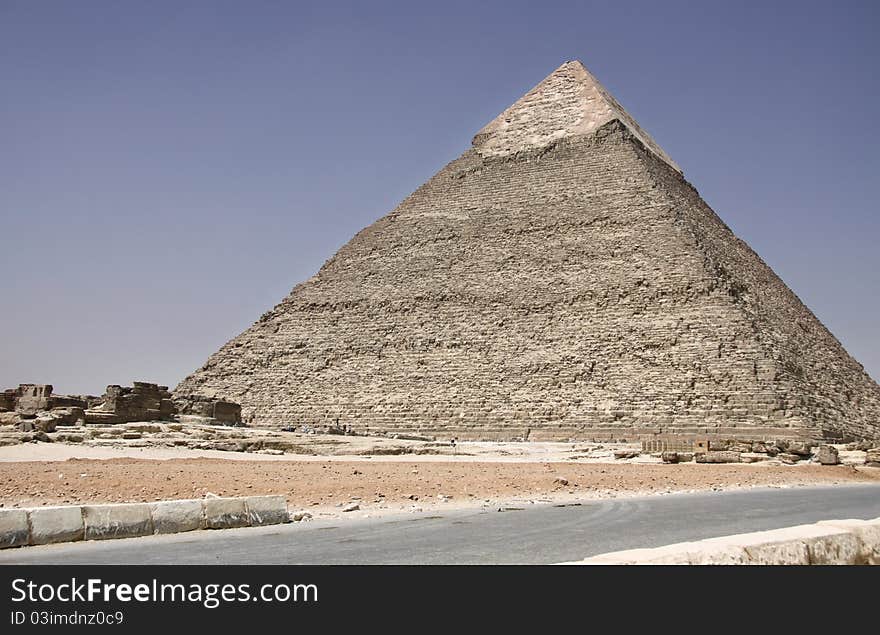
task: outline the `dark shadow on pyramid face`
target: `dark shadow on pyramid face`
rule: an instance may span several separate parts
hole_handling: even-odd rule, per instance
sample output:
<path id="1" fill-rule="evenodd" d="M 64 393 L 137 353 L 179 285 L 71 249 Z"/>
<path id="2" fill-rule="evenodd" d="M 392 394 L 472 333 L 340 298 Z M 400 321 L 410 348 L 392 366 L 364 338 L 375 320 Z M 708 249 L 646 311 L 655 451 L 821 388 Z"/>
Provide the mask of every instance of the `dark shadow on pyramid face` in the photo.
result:
<path id="1" fill-rule="evenodd" d="M 388 214 L 359 233 L 320 269 L 249 329 L 228 343 L 178 386 L 176 393 L 219 395 L 241 403 L 246 420 L 255 425 L 331 427 L 343 424 L 360 433 L 392 432 L 481 439 L 633 439 L 655 434 L 838 439 L 880 438 L 880 388 L 764 262 L 720 220 L 685 179 L 675 163 L 579 62 L 567 62 L 475 135 L 473 145 Z"/>

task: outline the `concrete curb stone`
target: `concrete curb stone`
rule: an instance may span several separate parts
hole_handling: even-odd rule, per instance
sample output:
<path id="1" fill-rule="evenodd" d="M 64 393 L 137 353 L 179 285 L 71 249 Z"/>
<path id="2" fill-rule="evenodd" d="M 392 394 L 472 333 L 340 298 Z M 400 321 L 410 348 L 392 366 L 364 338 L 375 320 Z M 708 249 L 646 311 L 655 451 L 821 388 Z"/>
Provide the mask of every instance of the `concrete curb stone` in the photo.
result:
<path id="1" fill-rule="evenodd" d="M 81 541 L 84 536 L 84 525 L 81 506 L 53 506 L 51 507 L 42 507 L 25 510 L 28 514 L 30 529 L 30 539 L 29 544 L 34 545 L 50 544 L 64 542 Z"/>
<path id="2" fill-rule="evenodd" d="M 246 497 L 246 503 L 249 520 L 251 526 L 258 526 L 279 524 L 290 522 L 286 499 L 285 496 L 262 496 Z"/>
<path id="3" fill-rule="evenodd" d="M 204 502 L 198 498 L 189 500 L 172 500 L 149 503 L 151 517 L 152 517 L 154 534 L 167 534 L 191 531 L 205 528 L 205 519 Z"/>
<path id="4" fill-rule="evenodd" d="M 144 502 L 136 504 L 98 505 L 87 505 L 82 507 L 82 514 L 85 527 L 85 540 L 98 540 L 144 536 L 153 534 L 153 523 L 150 512 L 150 506 Z"/>
<path id="5" fill-rule="evenodd" d="M 0 509 L 0 548 L 4 548 L 22 546 L 28 544 L 30 536 L 30 531 L 27 511 L 20 509 Z"/>

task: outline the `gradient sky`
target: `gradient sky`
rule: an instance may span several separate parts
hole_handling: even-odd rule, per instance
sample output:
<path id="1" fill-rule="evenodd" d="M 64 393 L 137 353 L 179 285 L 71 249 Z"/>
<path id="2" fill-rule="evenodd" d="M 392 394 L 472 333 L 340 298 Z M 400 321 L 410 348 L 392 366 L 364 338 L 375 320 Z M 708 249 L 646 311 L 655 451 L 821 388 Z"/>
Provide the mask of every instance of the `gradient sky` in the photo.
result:
<path id="1" fill-rule="evenodd" d="M 0 307 L 0 388 L 24 382 L 52 383 L 59 393 L 101 393 L 110 382 L 153 381 L 173 386 L 315 271 L 360 229 L 377 219 L 467 147 L 476 131 L 567 59 L 580 59 L 673 158 L 723 220 L 764 258 L 876 379 L 880 377 L 880 261 L 877 189 L 880 172 L 880 2 L 679 1 L 647 2 L 261 2 L 0 0 Z"/>

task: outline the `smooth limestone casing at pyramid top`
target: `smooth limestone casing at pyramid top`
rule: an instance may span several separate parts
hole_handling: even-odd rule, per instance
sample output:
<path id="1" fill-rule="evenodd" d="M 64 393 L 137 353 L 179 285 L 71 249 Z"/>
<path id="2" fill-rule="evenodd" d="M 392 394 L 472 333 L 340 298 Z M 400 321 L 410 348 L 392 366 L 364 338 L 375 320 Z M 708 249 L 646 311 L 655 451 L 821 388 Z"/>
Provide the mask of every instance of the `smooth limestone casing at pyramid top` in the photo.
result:
<path id="1" fill-rule="evenodd" d="M 473 146 L 381 219 L 360 232 L 315 274 L 181 383 L 176 392 L 218 395 L 240 402 L 247 421 L 266 426 L 347 426 L 359 432 L 393 432 L 490 439 L 636 439 L 645 434 L 701 434 L 750 438 L 877 438 L 880 434 L 880 387 L 763 261 L 720 220 L 682 176 L 677 166 L 577 61 L 563 65 L 476 135 Z"/>

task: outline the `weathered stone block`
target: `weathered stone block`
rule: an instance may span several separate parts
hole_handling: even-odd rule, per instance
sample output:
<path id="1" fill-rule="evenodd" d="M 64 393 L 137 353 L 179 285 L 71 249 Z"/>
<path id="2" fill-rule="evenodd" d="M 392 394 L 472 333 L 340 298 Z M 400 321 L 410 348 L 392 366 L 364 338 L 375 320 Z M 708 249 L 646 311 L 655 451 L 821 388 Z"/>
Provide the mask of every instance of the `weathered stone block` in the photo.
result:
<path id="1" fill-rule="evenodd" d="M 661 458 L 664 463 L 671 464 L 675 464 L 679 462 L 679 456 L 677 452 L 671 451 L 665 451 L 661 453 Z"/>
<path id="2" fill-rule="evenodd" d="M 21 423 L 21 419 L 19 414 L 14 412 L 0 412 L 0 425 L 6 425 L 17 426 Z"/>
<path id="3" fill-rule="evenodd" d="M 76 541 L 82 540 L 84 536 L 84 525 L 82 508 L 78 506 L 57 506 L 49 507 L 30 508 L 28 512 L 31 529 L 31 544 L 35 545 Z"/>
<path id="4" fill-rule="evenodd" d="M 52 416 L 48 413 L 42 413 L 32 420 L 33 429 L 46 433 L 55 432 L 58 420 L 56 417 Z"/>
<path id="5" fill-rule="evenodd" d="M 835 447 L 828 445 L 823 445 L 819 447 L 814 459 L 822 465 L 837 465 L 840 463 L 839 454 Z"/>
<path id="6" fill-rule="evenodd" d="M 880 565 L 880 518 L 868 520 L 855 519 L 820 521 L 818 525 L 842 529 L 851 532 L 857 536 L 861 542 L 861 553 L 858 559 L 860 564 Z"/>
<path id="7" fill-rule="evenodd" d="M 24 414 L 36 414 L 37 412 L 49 409 L 50 400 L 53 387 L 47 384 L 43 385 L 39 384 L 21 384 L 18 389 L 15 410 Z"/>
<path id="8" fill-rule="evenodd" d="M 149 503 L 153 523 L 154 533 L 161 534 L 183 532 L 205 528 L 205 519 L 204 502 L 200 500 L 172 500 Z"/>
<path id="9" fill-rule="evenodd" d="M 83 408 L 74 406 L 59 408 L 53 408 L 49 413 L 56 421 L 56 425 L 68 426 L 85 424 L 85 416 Z"/>
<path id="10" fill-rule="evenodd" d="M 218 401 L 214 403 L 213 417 L 219 422 L 226 424 L 236 424 L 241 423 L 241 407 L 239 404 L 226 401 Z"/>
<path id="11" fill-rule="evenodd" d="M 27 514 L 26 510 L 18 509 L 0 509 L 0 549 L 27 545 L 29 542 L 29 537 L 30 533 Z"/>
<path id="12" fill-rule="evenodd" d="M 131 504 L 87 505 L 82 507 L 86 540 L 97 540 L 143 536 L 153 534 L 153 525 L 149 505 L 145 503 Z"/>
<path id="13" fill-rule="evenodd" d="M 791 441 L 785 444 L 785 451 L 790 454 L 794 454 L 803 457 L 807 457 L 811 456 L 814 444 L 809 442 Z"/>
<path id="14" fill-rule="evenodd" d="M 614 458 L 620 460 L 629 459 L 637 457 L 642 453 L 637 450 L 621 450 L 614 452 Z"/>
<path id="15" fill-rule="evenodd" d="M 279 524 L 289 522 L 289 515 L 285 496 L 257 496 L 255 497 L 247 497 L 246 502 L 250 526 L 257 526 Z"/>
<path id="16" fill-rule="evenodd" d="M 204 500 L 205 507 L 206 527 L 210 529 L 223 529 L 249 526 L 250 519 L 244 498 L 208 498 Z"/>
<path id="17" fill-rule="evenodd" d="M 0 392 L 0 412 L 14 411 L 17 398 L 17 392 L 13 389 L 7 389 L 7 390 Z"/>
<path id="18" fill-rule="evenodd" d="M 695 459 L 697 463 L 737 463 L 741 462 L 741 453 L 733 451 L 708 451 L 710 452 L 700 453 L 695 455 Z"/>

